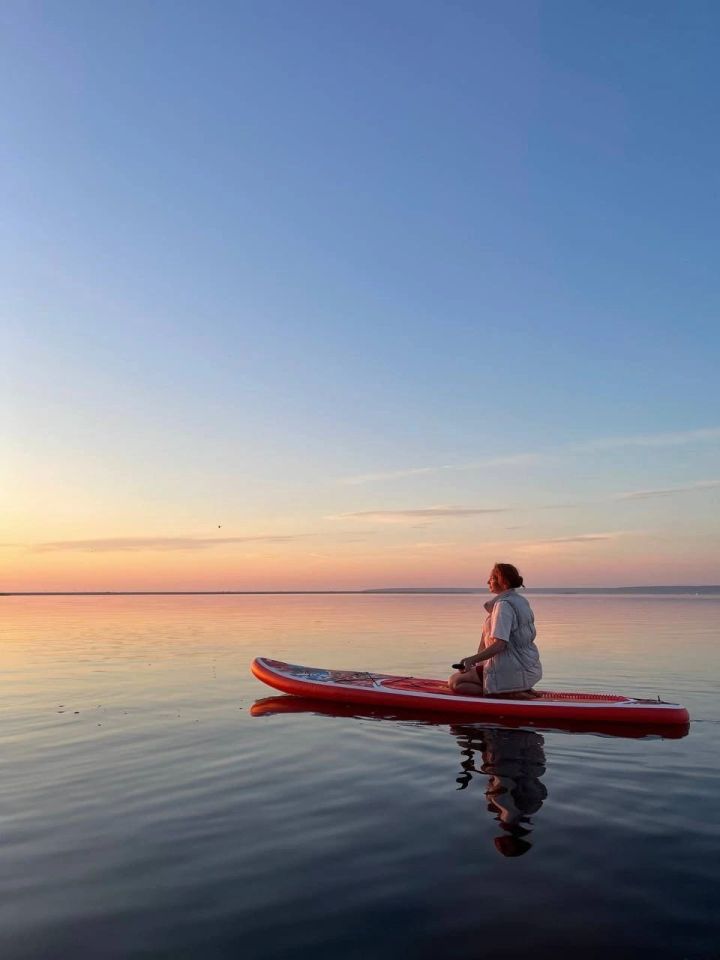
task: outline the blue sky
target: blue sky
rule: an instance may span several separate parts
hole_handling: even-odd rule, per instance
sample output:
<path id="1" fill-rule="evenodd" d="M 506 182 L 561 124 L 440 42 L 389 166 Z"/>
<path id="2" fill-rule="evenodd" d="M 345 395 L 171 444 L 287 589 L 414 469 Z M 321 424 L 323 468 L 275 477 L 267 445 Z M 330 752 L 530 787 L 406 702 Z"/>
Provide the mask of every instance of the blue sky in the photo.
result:
<path id="1" fill-rule="evenodd" d="M 717 480 L 720 476 L 717 237 L 720 153 L 716 116 L 718 8 L 714 3 L 573 3 L 186 3 L 7 3 L 2 8 L 3 116 L 2 320 L 7 351 L 5 430 L 9 443 L 6 489 L 13 513 L 3 577 L 11 584 L 83 586 L 89 570 L 72 568 L 84 547 L 37 551 L 41 544 L 101 543 L 107 584 L 193 583 L 194 543 L 221 527 L 239 542 L 202 550 L 208 586 L 367 585 L 393 581 L 473 582 L 486 558 L 525 556 L 537 582 L 718 582 Z M 381 519 L 437 508 L 499 512 L 424 518 L 419 528 Z M 189 551 L 182 571 L 152 548 L 152 539 Z M 267 543 L 268 555 L 238 553 L 246 537 L 297 537 Z M 111 550 L 123 537 L 148 539 L 141 551 Z"/>

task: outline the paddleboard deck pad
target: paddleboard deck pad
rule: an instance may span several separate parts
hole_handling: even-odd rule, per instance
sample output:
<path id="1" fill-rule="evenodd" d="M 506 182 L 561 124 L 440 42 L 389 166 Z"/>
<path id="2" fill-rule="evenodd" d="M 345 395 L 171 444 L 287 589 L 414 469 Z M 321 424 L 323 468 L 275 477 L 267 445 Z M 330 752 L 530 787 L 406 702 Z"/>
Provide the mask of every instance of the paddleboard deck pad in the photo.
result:
<path id="1" fill-rule="evenodd" d="M 686 725 L 689 721 L 688 711 L 679 704 L 603 693 L 540 691 L 538 699 L 526 700 L 461 696 L 452 692 L 445 681 L 358 671 L 336 670 L 291 664 L 258 656 L 250 666 L 255 677 L 269 686 L 292 695 L 349 704 L 360 704 L 397 709 L 422 710 L 469 718 L 509 718 L 539 722 L 547 720 L 590 720 L 594 722 L 666 725 Z"/>

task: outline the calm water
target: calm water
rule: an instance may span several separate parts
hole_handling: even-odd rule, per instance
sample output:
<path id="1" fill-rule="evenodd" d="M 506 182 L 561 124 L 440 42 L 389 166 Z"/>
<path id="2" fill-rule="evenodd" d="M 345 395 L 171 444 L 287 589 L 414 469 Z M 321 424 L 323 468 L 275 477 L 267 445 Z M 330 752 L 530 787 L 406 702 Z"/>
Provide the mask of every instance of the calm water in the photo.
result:
<path id="1" fill-rule="evenodd" d="M 481 618 L 481 597 L 368 596 L 3 598 L 2 855 L 0 862 L 0 956 L 5 960 L 242 958 L 434 958 L 575 956 L 719 957 L 720 830 L 718 597 L 533 597 L 548 688 L 609 690 L 678 700 L 689 707 L 694 724 L 684 739 L 619 737 L 427 723 L 410 719 L 340 716 L 254 703 L 274 694 L 249 676 L 248 663 L 256 654 L 324 666 L 442 677 L 452 661 L 476 648 Z"/>

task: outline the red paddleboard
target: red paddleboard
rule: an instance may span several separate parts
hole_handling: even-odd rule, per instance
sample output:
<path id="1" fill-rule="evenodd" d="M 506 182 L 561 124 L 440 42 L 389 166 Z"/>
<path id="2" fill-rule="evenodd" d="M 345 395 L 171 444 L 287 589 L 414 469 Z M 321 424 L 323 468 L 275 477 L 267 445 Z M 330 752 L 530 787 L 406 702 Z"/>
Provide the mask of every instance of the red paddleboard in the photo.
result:
<path id="1" fill-rule="evenodd" d="M 251 668 L 255 677 L 273 688 L 292 695 L 340 703 L 425 711 L 473 719 L 509 718 L 543 724 L 547 721 L 577 720 L 614 724 L 687 725 L 689 721 L 688 711 L 680 705 L 661 701 L 598 693 L 540 691 L 538 699 L 526 700 L 461 696 L 452 692 L 445 681 L 388 675 L 361 671 L 343 671 L 297 665 L 260 657 L 253 661 Z"/>

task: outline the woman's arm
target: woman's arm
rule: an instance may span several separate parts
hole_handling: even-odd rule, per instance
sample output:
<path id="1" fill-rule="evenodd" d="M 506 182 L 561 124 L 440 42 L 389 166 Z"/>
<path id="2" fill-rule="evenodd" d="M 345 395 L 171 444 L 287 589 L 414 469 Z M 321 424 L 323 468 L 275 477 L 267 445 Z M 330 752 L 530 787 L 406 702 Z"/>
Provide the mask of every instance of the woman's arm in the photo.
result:
<path id="1" fill-rule="evenodd" d="M 468 657 L 462 658 L 466 669 L 491 658 L 495 655 L 505 650 L 507 646 L 507 641 L 498 638 L 490 637 L 488 645 L 478 654 Z"/>

